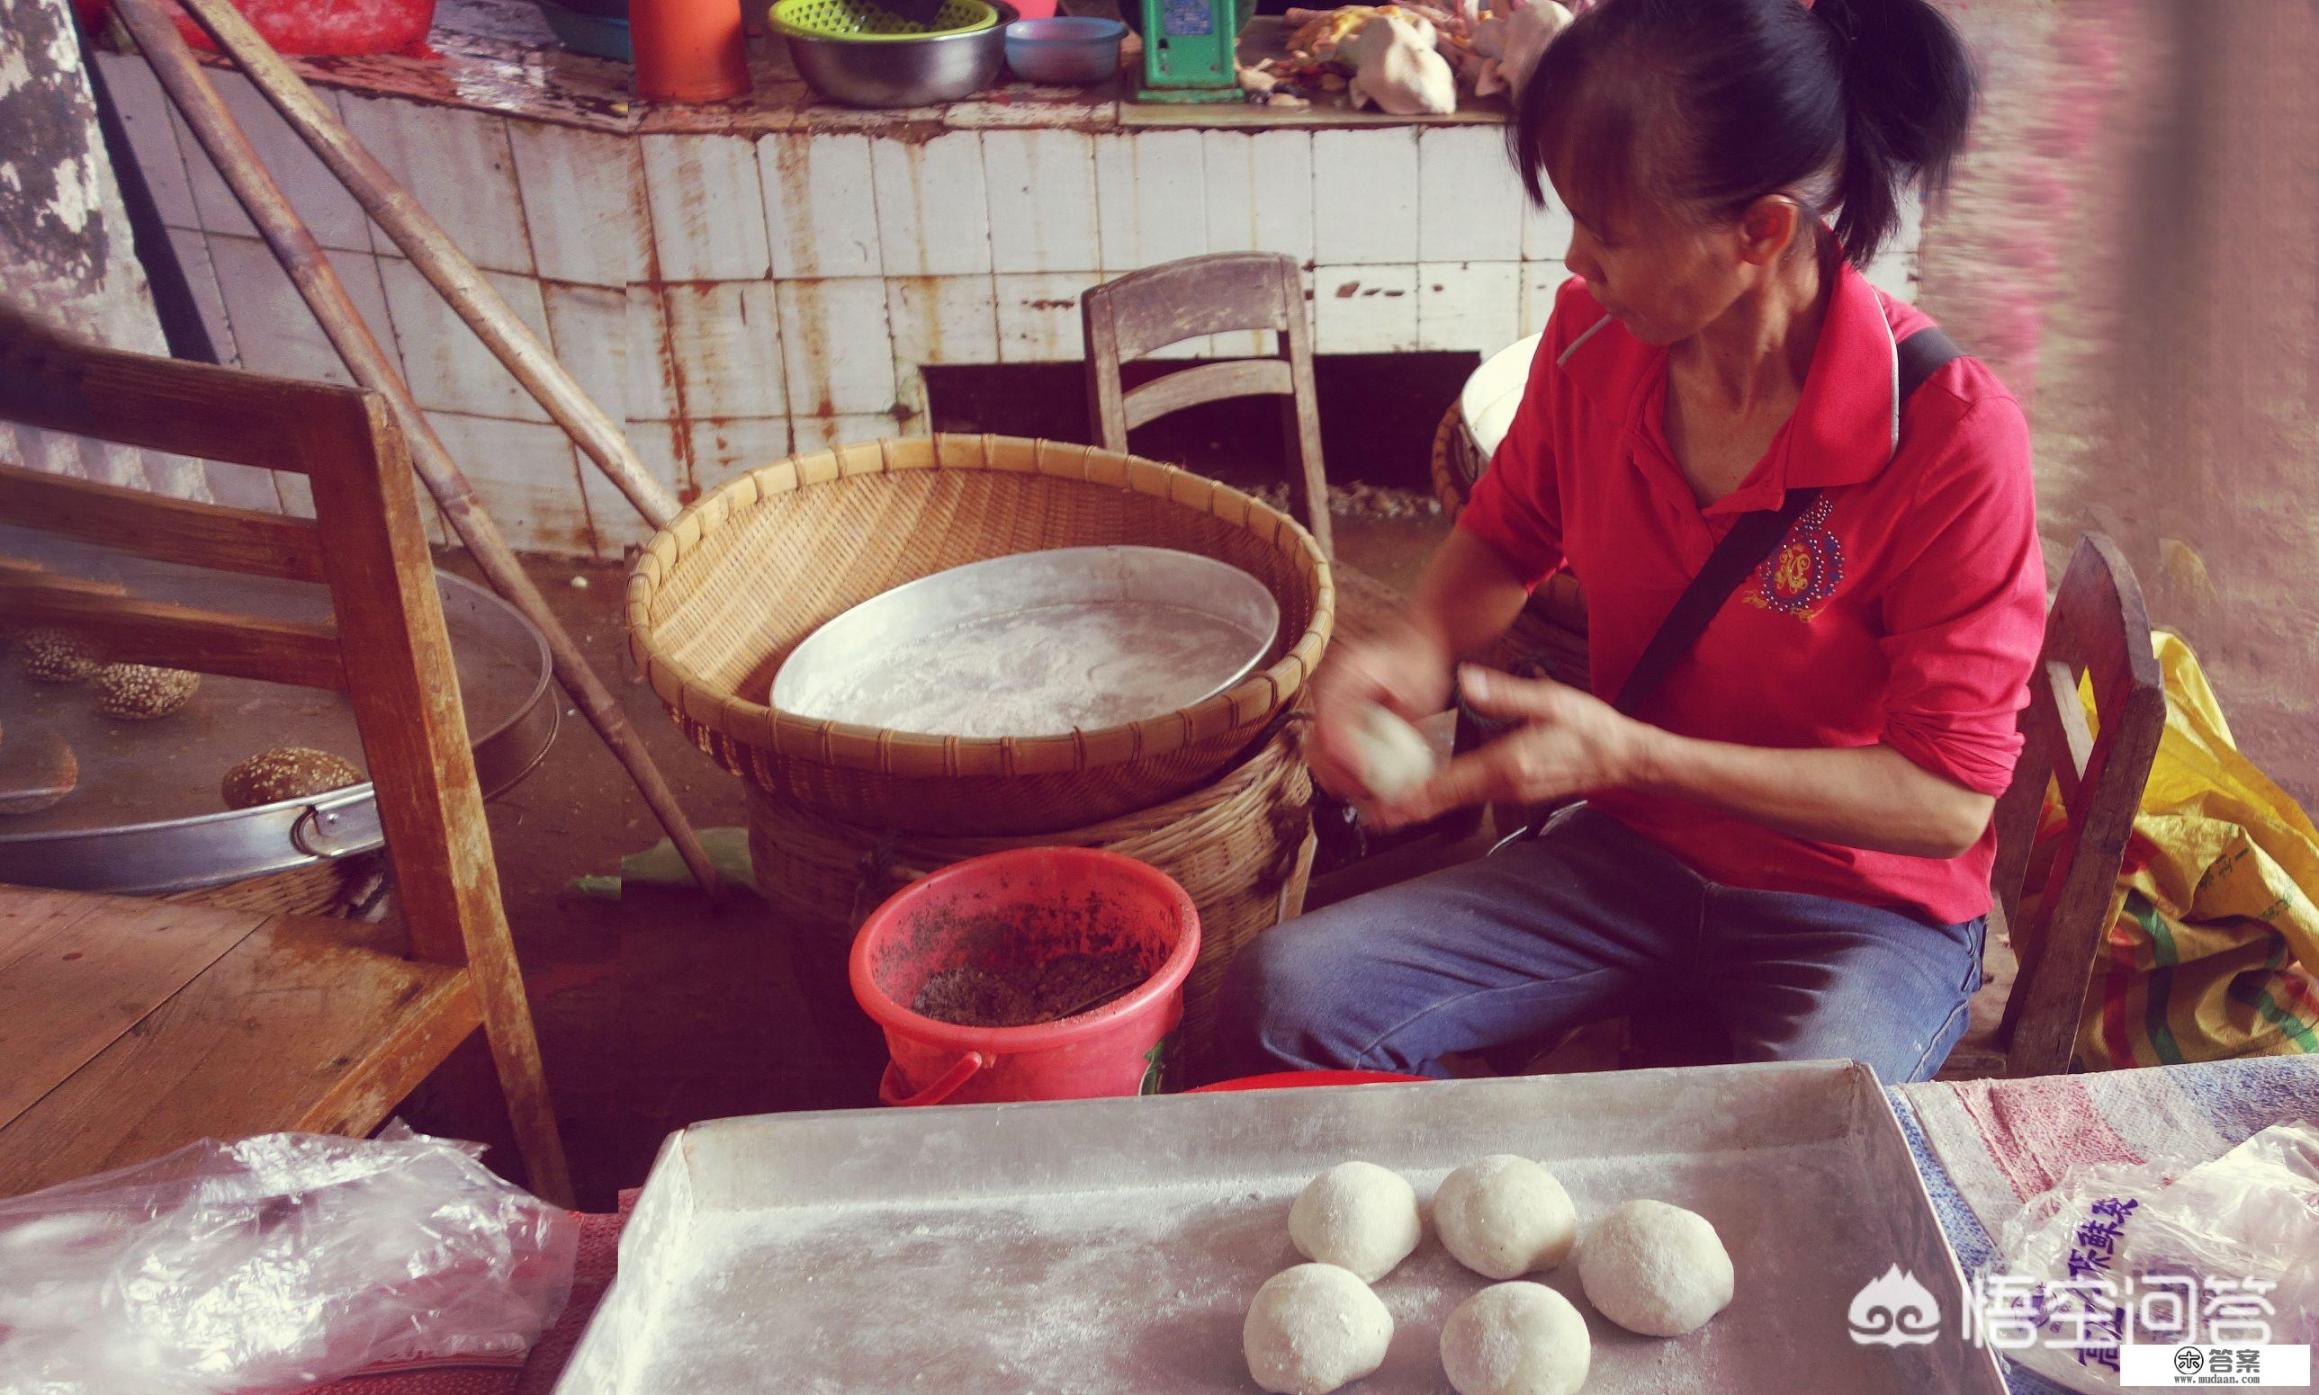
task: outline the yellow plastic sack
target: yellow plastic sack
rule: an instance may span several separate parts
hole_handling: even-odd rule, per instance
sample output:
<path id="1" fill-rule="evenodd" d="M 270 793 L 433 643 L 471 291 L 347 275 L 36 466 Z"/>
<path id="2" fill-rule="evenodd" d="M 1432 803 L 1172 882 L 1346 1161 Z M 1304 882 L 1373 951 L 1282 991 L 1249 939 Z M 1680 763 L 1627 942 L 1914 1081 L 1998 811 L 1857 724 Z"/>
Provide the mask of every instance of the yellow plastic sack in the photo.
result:
<path id="1" fill-rule="evenodd" d="M 2122 865 L 2108 935 L 2095 963 L 2077 1046 L 2079 1063 L 2089 1069 L 2127 1068 L 2229 1058 L 2319 1051 L 2319 831 L 2303 810 L 2239 752 L 2195 655 L 2179 637 L 2161 632 L 2155 637 L 2168 707 L 2167 723 Z M 2040 841 L 2059 830 L 2059 810 L 2050 797 Z"/>

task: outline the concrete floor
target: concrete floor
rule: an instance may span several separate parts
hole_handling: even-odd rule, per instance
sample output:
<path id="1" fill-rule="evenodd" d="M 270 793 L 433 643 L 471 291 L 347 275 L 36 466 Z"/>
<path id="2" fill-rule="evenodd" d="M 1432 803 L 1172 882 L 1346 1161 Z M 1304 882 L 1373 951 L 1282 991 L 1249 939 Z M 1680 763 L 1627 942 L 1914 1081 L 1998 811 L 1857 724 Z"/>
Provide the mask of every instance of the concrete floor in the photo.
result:
<path id="1" fill-rule="evenodd" d="M 620 1188 L 638 1186 L 663 1138 L 686 1123 L 732 1115 L 869 1104 L 883 1060 L 874 1038 L 858 1033 L 836 1042 L 817 1028 L 792 971 L 785 938 L 761 904 L 744 894 L 717 908 L 690 890 L 632 890 L 616 904 L 567 891 L 574 876 L 615 871 L 621 857 L 655 843 L 662 833 L 606 749 L 568 705 L 560 732 L 542 765 L 489 809 L 505 902 L 531 992 L 546 1065 L 583 1207 L 608 1209 Z M 685 740 L 629 663 L 620 613 L 624 576 L 615 566 L 531 559 L 529 566 L 559 616 L 616 694 L 698 827 L 743 824 L 742 784 Z M 424 1130 L 505 1145 L 507 1133 L 487 1055 L 473 1040 L 406 1106 L 405 1117 Z M 1390 587 L 1407 587 L 1446 526 L 1438 519 L 1381 522 L 1338 518 L 1339 556 Z M 498 1146 L 491 1161 L 512 1172 L 519 1168 L 511 1148 Z M 839 1004 L 840 1020 L 859 1019 L 850 1004 Z"/>

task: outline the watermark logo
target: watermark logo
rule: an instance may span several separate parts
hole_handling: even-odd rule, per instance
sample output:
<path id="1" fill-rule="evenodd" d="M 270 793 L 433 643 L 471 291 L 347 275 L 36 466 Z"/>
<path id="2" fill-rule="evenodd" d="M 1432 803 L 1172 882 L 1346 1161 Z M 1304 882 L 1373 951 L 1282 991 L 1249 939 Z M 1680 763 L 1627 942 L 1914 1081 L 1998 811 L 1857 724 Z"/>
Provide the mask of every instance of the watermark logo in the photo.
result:
<path id="1" fill-rule="evenodd" d="M 1938 1299 L 1912 1274 L 1894 1264 L 1882 1275 L 1872 1280 L 1854 1297 L 1848 1311 L 1849 1334 L 1856 1344 L 1897 1347 L 1935 1342 L 1942 1324 Z"/>

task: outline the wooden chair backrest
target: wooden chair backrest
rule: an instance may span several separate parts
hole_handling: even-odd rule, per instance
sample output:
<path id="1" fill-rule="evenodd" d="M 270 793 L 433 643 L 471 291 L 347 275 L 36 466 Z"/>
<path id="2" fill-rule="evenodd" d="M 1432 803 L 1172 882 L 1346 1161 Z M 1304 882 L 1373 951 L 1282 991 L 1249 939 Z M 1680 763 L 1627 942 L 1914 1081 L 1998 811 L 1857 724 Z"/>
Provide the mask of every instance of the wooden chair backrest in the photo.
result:
<path id="1" fill-rule="evenodd" d="M 2050 612 L 2044 642 L 2019 725 L 2026 740 L 2011 784 L 1996 806 L 1998 846 L 1991 886 L 2021 965 L 2002 1023 L 2007 1075 L 2051 1075 L 2068 1070 L 2096 952 L 2106 933 L 2114 886 L 2165 723 L 2166 704 L 2146 608 L 2134 573 L 2113 541 L 2091 533 L 2078 542 Z M 2049 785 L 2059 789 L 2067 824 L 2034 914 L 2025 922 L 2019 914 L 2024 882 Z M 2088 729 L 2079 684 L 2089 674 L 2099 735 Z"/>
<path id="2" fill-rule="evenodd" d="M 1256 395 L 1283 397 L 1283 439 L 1296 458 L 1290 479 L 1300 518 L 1327 556 L 1334 556 L 1326 502 L 1310 330 L 1300 269 L 1293 256 L 1263 253 L 1218 253 L 1159 264 L 1089 289 L 1082 299 L 1090 417 L 1102 448 L 1125 453 L 1130 431 L 1166 415 L 1209 402 Z M 1173 343 L 1209 334 L 1271 330 L 1280 336 L 1277 357 L 1216 362 L 1187 367 L 1125 391 L 1121 364 Z"/>
<path id="3" fill-rule="evenodd" d="M 19 568 L 0 569 L 0 611 L 16 624 L 65 626 L 88 636 L 112 658 L 339 691 L 347 695 L 356 718 L 414 956 L 447 964 L 483 961 L 493 973 L 514 974 L 514 963 L 438 590 L 402 433 L 377 394 L 113 350 L 77 340 L 0 306 L 0 420 L 111 442 L 299 474 L 311 483 L 315 519 L 271 515 L 173 499 L 14 467 L 0 467 L 0 519 L 167 562 L 328 585 L 335 624 L 302 624 L 194 608 Z"/>

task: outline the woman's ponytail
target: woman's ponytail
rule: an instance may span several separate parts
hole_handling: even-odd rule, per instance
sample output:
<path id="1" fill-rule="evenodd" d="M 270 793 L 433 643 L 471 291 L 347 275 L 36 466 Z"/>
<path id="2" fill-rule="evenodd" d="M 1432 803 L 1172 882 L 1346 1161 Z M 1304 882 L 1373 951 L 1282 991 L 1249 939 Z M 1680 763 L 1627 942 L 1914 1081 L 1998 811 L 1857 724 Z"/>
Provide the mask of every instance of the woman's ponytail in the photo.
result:
<path id="1" fill-rule="evenodd" d="M 1900 225 L 1899 195 L 1912 184 L 1927 194 L 1942 190 L 1965 142 L 1975 108 L 1975 80 L 1967 50 L 1948 20 L 1924 0 L 1813 0 L 1812 13 L 1829 31 L 1839 69 L 1847 114 L 1843 158 L 1834 195 L 1840 206 L 1835 226 L 1837 238 L 1854 264 L 1867 265 Z"/>

